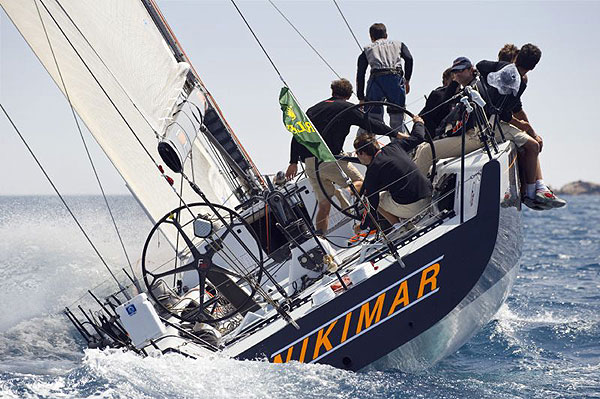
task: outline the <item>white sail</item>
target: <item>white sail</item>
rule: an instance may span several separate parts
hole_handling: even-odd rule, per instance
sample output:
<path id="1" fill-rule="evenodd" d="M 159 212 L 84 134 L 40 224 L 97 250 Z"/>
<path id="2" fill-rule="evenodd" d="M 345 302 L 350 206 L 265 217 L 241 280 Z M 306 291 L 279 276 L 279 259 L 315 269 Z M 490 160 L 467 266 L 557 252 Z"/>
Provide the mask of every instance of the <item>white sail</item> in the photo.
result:
<path id="1" fill-rule="evenodd" d="M 178 62 L 142 3 L 131 0 L 83 0 L 58 2 L 54 0 L 0 0 L 0 4 L 79 115 L 126 182 L 131 191 L 143 206 L 150 217 L 155 221 L 172 209 L 181 205 L 180 200 L 166 180 L 161 176 L 155 163 L 162 164 L 157 149 L 157 135 L 162 135 L 167 127 L 175 121 L 170 117 L 184 98 L 183 89 L 190 67 L 187 63 Z M 203 137 L 195 142 L 191 163 L 186 164 L 185 174 L 193 176 L 196 183 L 212 202 L 222 203 L 236 201 L 210 146 Z M 202 201 L 179 177 L 172 173 L 175 188 L 187 203 Z"/>

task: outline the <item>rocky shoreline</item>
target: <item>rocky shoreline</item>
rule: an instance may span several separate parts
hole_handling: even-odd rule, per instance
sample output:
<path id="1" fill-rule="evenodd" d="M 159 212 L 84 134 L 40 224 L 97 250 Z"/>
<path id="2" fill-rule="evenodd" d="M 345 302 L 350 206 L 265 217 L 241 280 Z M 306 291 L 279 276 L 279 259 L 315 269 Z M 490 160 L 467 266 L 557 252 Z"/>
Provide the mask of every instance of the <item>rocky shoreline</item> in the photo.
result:
<path id="1" fill-rule="evenodd" d="M 566 184 L 559 189 L 554 191 L 556 194 L 563 195 L 585 195 L 589 194 L 596 195 L 600 195 L 600 184 L 590 182 L 580 181 L 571 182 Z"/>

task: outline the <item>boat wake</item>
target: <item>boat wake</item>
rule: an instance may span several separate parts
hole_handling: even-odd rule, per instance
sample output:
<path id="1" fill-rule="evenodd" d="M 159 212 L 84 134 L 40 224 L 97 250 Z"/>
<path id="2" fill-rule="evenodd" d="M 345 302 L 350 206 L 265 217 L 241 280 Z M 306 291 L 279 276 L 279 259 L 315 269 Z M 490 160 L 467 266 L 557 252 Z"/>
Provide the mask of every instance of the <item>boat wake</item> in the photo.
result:
<path id="1" fill-rule="evenodd" d="M 553 272 L 556 295 L 563 298 L 562 303 L 545 299 L 540 280 L 548 276 L 546 269 L 529 267 L 534 261 L 525 257 L 522 276 L 517 280 L 514 291 L 490 323 L 457 352 L 427 371 L 415 374 L 403 373 L 392 369 L 355 373 L 317 364 L 310 365 L 294 363 L 279 365 L 258 361 L 239 361 L 215 356 L 197 361 L 176 355 L 142 358 L 130 352 L 84 350 L 85 344 L 60 312 L 63 306 L 69 305 L 91 285 L 97 285 L 106 279 L 102 269 L 77 231 L 66 222 L 58 204 L 46 197 L 42 200 L 30 199 L 29 205 L 2 199 L 0 215 L 0 301 L 3 310 L 0 325 L 0 397 L 5 398 L 189 398 L 231 398 L 264 398 L 268 397 L 337 398 L 342 397 L 381 398 L 395 397 L 496 398 L 562 398 L 599 397 L 600 370 L 597 345 L 600 329 L 593 299 L 588 306 L 575 306 L 580 297 L 565 284 L 559 284 L 569 270 L 567 266 L 594 263 L 586 258 L 584 263 L 575 256 Z M 110 223 L 95 206 L 100 198 L 81 200 L 87 223 L 98 223 L 94 233 L 105 243 L 111 258 L 120 259 L 120 250 L 111 235 Z M 122 231 L 126 238 L 136 236 L 135 224 L 144 222 L 144 216 L 131 199 L 125 199 L 119 208 L 127 227 Z M 71 245 L 67 247 L 51 238 L 59 234 Z M 597 267 L 581 273 L 596 275 Z"/>

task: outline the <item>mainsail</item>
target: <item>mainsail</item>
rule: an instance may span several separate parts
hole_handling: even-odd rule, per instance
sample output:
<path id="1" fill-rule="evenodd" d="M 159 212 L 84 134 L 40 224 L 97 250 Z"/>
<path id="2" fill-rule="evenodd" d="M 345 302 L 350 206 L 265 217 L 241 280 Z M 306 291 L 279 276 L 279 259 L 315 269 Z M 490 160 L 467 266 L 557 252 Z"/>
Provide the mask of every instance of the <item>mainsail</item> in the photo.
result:
<path id="1" fill-rule="evenodd" d="M 234 139 L 214 137 L 219 134 L 227 136 L 228 130 L 214 103 L 183 57 L 175 57 L 175 51 L 165 36 L 168 27 L 160 25 L 159 16 L 152 2 L 113 0 L 83 0 L 73 1 L 43 0 L 0 0 L 0 4 L 69 101 L 126 182 L 128 187 L 154 221 L 180 205 L 182 200 L 188 203 L 200 201 L 198 197 L 177 174 L 170 174 L 174 181 L 172 187 L 159 171 L 157 166 L 162 163 L 156 146 L 167 130 L 186 123 L 194 129 L 200 129 L 199 119 L 208 129 L 194 141 L 192 150 L 185 167 L 185 174 L 194 180 L 210 201 L 231 206 L 239 203 L 250 189 L 248 185 L 250 164 Z"/>

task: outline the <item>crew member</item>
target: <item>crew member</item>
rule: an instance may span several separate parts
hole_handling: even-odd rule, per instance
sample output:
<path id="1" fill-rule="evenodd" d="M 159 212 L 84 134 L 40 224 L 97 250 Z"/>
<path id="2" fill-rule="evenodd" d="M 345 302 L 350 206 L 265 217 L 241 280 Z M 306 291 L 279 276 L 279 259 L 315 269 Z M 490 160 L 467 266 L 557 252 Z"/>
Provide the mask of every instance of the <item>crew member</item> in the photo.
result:
<path id="1" fill-rule="evenodd" d="M 432 91 L 427 98 L 425 106 L 419 113 L 424 121 L 425 127 L 431 136 L 435 138 L 437 136 L 436 132 L 442 121 L 450 112 L 455 102 L 449 100 L 460 90 L 460 85 L 458 81 L 452 78 L 452 67 L 445 69 L 442 75 L 442 85 Z"/>
<path id="2" fill-rule="evenodd" d="M 405 107 L 405 100 L 410 88 L 409 82 L 412 75 L 413 65 L 413 58 L 407 46 L 401 42 L 387 39 L 386 26 L 382 23 L 375 23 L 369 29 L 371 43 L 365 47 L 358 59 L 357 76 L 357 95 L 360 101 L 385 101 Z M 388 111 L 390 118 L 390 126 L 404 132 L 403 117 L 403 112 L 389 106 Z M 383 120 L 383 106 L 371 106 L 367 111 L 380 120 Z M 365 96 L 364 91 L 367 66 L 370 66 L 370 75 Z M 402 65 L 402 60 L 404 60 L 404 71 Z"/>
<path id="3" fill-rule="evenodd" d="M 449 113 L 440 120 L 435 121 L 438 125 L 436 128 L 438 139 L 434 141 L 436 155 L 437 159 L 456 157 L 460 156 L 462 151 L 462 120 L 458 120 Z M 477 73 L 470 60 L 465 57 L 458 57 L 454 62 L 450 69 L 453 83 L 448 86 L 450 89 L 446 95 L 449 99 L 461 86 L 475 86 Z M 414 158 L 415 162 L 419 169 L 423 174 L 427 174 L 432 165 L 432 153 L 429 143 L 423 143 L 416 149 Z M 467 154 L 484 146 L 479 138 L 478 133 L 474 127 L 472 118 L 466 121 L 465 146 L 465 153 Z M 458 100 L 456 100 L 445 109 L 450 113 L 452 106 L 457 106 Z"/>
<path id="4" fill-rule="evenodd" d="M 519 50 L 519 48 L 513 44 L 506 44 L 499 50 L 498 57 L 498 61 L 504 61 L 510 63 L 514 63 L 518 54 Z"/>
<path id="5" fill-rule="evenodd" d="M 325 128 L 334 117 L 341 112 L 355 105 L 347 101 L 352 94 L 353 90 L 352 84 L 346 79 L 339 79 L 331 83 L 332 97 L 317 104 L 307 110 L 307 114 L 317 131 L 322 132 L 324 140 L 334 155 L 343 155 L 343 145 L 352 125 L 359 126 L 369 132 L 381 135 L 388 135 L 393 138 L 402 137 L 407 137 L 407 135 L 394 132 L 388 125 L 368 116 L 357 108 L 345 113 L 325 132 Z M 312 186 L 318 202 L 318 209 L 316 217 L 316 225 L 317 233 L 322 234 L 327 233 L 331 204 L 329 199 L 335 192 L 335 184 L 343 188 L 347 187 L 346 181 L 339 171 L 335 162 L 323 162 L 319 164 L 319 175 L 323 190 L 319 184 L 316 174 L 316 167 L 317 159 L 296 140 L 292 138 L 290 163 L 286 171 L 286 178 L 290 179 L 296 176 L 298 168 L 297 163 L 301 159 L 306 165 L 306 173 Z M 346 161 L 338 161 L 340 166 L 353 183 L 357 190 L 360 190 L 362 182 L 362 175 L 352 164 Z M 340 203 L 343 208 L 348 207 L 349 203 Z M 344 202 L 343 197 L 339 195 L 340 202 Z"/>
<path id="6" fill-rule="evenodd" d="M 523 201 L 528 207 L 537 210 L 542 210 L 561 207 L 567 202 L 559 198 L 546 186 L 543 180 L 539 157 L 543 144 L 541 136 L 537 134 L 531 125 L 524 110 L 520 99 L 527 86 L 527 73 L 535 68 L 541 57 L 541 50 L 536 46 L 530 43 L 522 46 L 513 64 L 503 61 L 481 61 L 476 65 L 482 77 L 478 86 L 486 102 L 486 112 L 490 117 L 490 121 L 494 127 L 496 139 L 501 140 L 501 131 L 507 139 L 513 141 L 520 150 L 519 157 L 523 163 L 526 185 Z"/>
<path id="7" fill-rule="evenodd" d="M 419 171 L 407 152 L 423 141 L 424 131 L 423 120 L 417 116 L 413 118 L 414 124 L 410 138 L 394 140 L 389 144 L 381 148 L 372 135 L 362 134 L 357 137 L 354 142 L 356 153 L 361 163 L 367 166 L 362 192 L 367 198 L 370 204 L 370 212 L 375 218 L 375 209 L 392 225 L 399 223 L 400 219 L 408 219 L 416 215 L 428 207 L 431 201 L 432 189 L 431 184 L 427 178 Z M 356 229 L 367 229 L 370 225 L 370 219 L 366 214 L 362 222 Z"/>

